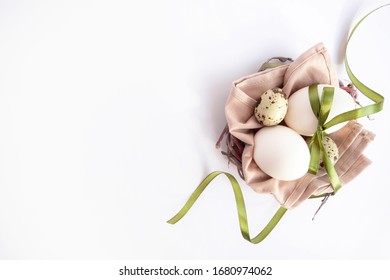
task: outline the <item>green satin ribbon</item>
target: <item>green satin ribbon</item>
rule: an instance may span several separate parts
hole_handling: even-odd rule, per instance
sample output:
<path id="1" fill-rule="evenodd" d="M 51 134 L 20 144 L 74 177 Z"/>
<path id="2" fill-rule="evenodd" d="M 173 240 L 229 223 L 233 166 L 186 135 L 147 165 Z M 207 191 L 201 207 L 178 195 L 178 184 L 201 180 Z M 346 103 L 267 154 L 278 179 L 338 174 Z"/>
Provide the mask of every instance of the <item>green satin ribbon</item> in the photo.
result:
<path id="1" fill-rule="evenodd" d="M 320 103 L 318 96 L 317 86 L 313 86 L 309 88 L 309 96 L 312 108 L 319 121 L 318 128 L 310 143 L 311 148 L 311 159 L 309 172 L 317 172 L 319 167 L 320 157 L 322 152 L 324 164 L 326 169 L 335 193 L 341 187 L 341 183 L 333 166 L 326 154 L 322 142 L 326 129 L 336 124 L 374 114 L 382 110 L 384 99 L 381 95 L 370 89 L 358 80 L 351 70 L 346 55 L 345 62 L 347 73 L 352 83 L 366 96 L 375 103 L 358 109 L 346 112 L 335 117 L 325 124 L 333 99 L 334 89 L 330 87 L 324 87 Z M 280 207 L 269 222 L 259 234 L 253 238 L 250 238 L 248 222 L 245 204 L 241 189 L 236 179 L 230 174 L 226 172 L 216 171 L 208 175 L 199 185 L 179 212 L 167 222 L 173 224 L 179 221 L 190 209 L 208 185 L 219 175 L 224 174 L 229 180 L 233 189 L 235 198 L 240 228 L 242 236 L 251 243 L 257 244 L 264 240 L 274 228 L 286 212 L 286 208 Z M 377 10 L 390 4 L 386 4 L 372 11 L 362 18 L 354 27 L 349 35 L 347 45 L 356 29 L 365 18 Z M 325 194 L 317 196 L 312 196 L 309 198 L 317 198 L 325 196 Z"/>
<path id="2" fill-rule="evenodd" d="M 253 238 L 250 237 L 249 233 L 249 229 L 247 216 L 244 198 L 242 194 L 240 186 L 234 176 L 226 172 L 219 171 L 215 171 L 208 175 L 200 184 L 192 194 L 186 203 L 178 213 L 173 217 L 166 223 L 174 224 L 180 220 L 190 209 L 202 193 L 210 183 L 213 180 L 219 175 L 224 174 L 229 180 L 233 189 L 235 198 L 240 228 L 243 238 L 254 244 L 259 243 L 265 239 L 274 228 L 286 212 L 287 210 L 286 208 L 280 207 L 273 217 L 265 227 L 258 235 Z"/>
<path id="3" fill-rule="evenodd" d="M 348 63 L 347 55 L 346 53 L 345 62 L 346 70 L 351 82 L 355 85 L 357 89 L 375 103 L 363 107 L 345 112 L 336 116 L 329 121 L 325 123 L 332 105 L 334 92 L 333 88 L 328 87 L 324 87 L 320 103 L 318 96 L 317 86 L 313 85 L 309 87 L 309 97 L 311 106 L 314 113 L 318 120 L 318 125 L 317 130 L 311 139 L 309 146 L 311 154 L 311 159 L 309 168 L 309 172 L 313 174 L 317 174 L 319 168 L 321 155 L 322 154 L 323 163 L 328 175 L 331 184 L 334 190 L 333 195 L 340 189 L 342 185 L 333 164 L 327 155 L 324 147 L 322 143 L 322 140 L 325 135 L 325 130 L 337 124 L 356 119 L 377 113 L 383 109 L 384 97 L 366 86 L 354 75 Z M 350 34 L 347 41 L 347 47 L 350 40 L 359 25 L 372 13 L 390 4 L 386 4 L 375 9 L 366 15 L 355 25 Z"/>
<path id="4" fill-rule="evenodd" d="M 332 105 L 334 94 L 334 87 L 324 87 L 321 98 L 321 102 L 319 101 L 318 90 L 317 85 L 311 85 L 309 88 L 309 98 L 312 109 L 314 113 L 318 120 L 318 126 L 317 130 L 314 134 L 309 143 L 309 147 L 311 156 L 309 167 L 309 172 L 313 174 L 317 174 L 320 165 L 321 157 L 331 183 L 334 190 L 333 195 L 340 189 L 342 185 L 332 162 L 327 155 L 326 151 L 322 142 L 326 134 L 323 127 L 325 122 L 328 117 Z"/>

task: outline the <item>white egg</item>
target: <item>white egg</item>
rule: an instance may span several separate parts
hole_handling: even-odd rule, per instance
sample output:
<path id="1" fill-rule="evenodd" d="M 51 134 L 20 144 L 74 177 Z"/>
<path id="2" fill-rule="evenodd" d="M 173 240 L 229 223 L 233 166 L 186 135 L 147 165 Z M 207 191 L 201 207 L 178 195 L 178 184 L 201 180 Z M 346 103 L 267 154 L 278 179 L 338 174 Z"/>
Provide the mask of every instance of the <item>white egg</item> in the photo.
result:
<path id="1" fill-rule="evenodd" d="M 284 120 L 289 127 L 293 129 L 301 135 L 312 136 L 317 129 L 318 121 L 311 108 L 309 97 L 309 87 L 305 87 L 293 93 L 288 99 L 289 105 L 287 113 Z M 334 117 L 342 113 L 355 109 L 355 103 L 352 97 L 342 89 L 328 85 L 320 84 L 318 88 L 319 99 L 321 100 L 322 91 L 324 87 L 334 87 L 334 96 L 332 106 L 328 116 L 327 121 L 331 120 Z M 343 127 L 347 123 L 345 122 L 331 127 L 325 131 L 331 133 Z"/>
<path id="2" fill-rule="evenodd" d="M 253 156 L 254 160 L 261 170 L 270 176 L 276 179 L 286 181 L 294 180 L 299 178 L 306 174 L 308 170 L 310 161 L 310 154 L 309 149 L 303 137 L 288 127 L 280 125 L 269 127 L 263 127 L 255 134 L 254 141 L 254 152 Z"/>

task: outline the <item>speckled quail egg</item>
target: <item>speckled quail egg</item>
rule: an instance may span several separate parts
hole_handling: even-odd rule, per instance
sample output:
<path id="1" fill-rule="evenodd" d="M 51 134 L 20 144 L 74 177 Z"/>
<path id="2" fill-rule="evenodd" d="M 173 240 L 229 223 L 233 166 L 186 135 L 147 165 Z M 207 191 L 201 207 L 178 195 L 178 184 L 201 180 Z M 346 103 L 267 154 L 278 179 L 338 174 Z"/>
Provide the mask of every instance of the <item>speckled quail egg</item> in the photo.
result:
<path id="1" fill-rule="evenodd" d="M 273 126 L 279 124 L 284 118 L 287 112 L 288 102 L 285 95 L 282 90 L 283 89 L 278 88 L 274 88 L 266 91 L 267 92 L 263 93 L 256 105 L 254 110 L 254 114 L 256 118 L 259 122 L 265 126 Z"/>
<path id="2" fill-rule="evenodd" d="M 327 155 L 330 160 L 331 160 L 332 164 L 335 164 L 337 161 L 339 157 L 339 153 L 338 148 L 336 144 L 329 136 L 325 136 L 322 141 L 322 143 L 325 149 Z M 322 157 L 321 155 L 321 162 L 323 162 Z"/>

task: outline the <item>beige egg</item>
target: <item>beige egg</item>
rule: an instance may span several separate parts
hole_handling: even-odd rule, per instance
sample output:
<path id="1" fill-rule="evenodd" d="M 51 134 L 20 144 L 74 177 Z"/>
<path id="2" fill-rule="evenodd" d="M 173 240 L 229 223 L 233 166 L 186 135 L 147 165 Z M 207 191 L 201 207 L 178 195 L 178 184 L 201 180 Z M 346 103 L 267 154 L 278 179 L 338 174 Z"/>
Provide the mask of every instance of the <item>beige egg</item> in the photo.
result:
<path id="1" fill-rule="evenodd" d="M 279 125 L 269 127 L 263 127 L 254 135 L 254 150 L 253 157 L 255 162 L 263 172 L 276 179 L 286 181 L 296 180 L 306 174 L 308 170 L 310 161 L 310 152 L 308 146 L 302 136 L 297 133 L 293 130 L 285 126 Z"/>
<path id="2" fill-rule="evenodd" d="M 310 136 L 317 130 L 318 120 L 312 110 L 309 97 L 309 87 L 305 87 L 291 94 L 288 100 L 289 104 L 287 113 L 284 120 L 289 127 L 293 129 L 301 135 Z M 329 85 L 322 84 L 317 86 L 320 101 L 321 99 L 323 87 L 330 87 L 334 88 L 334 96 L 332 105 L 326 122 L 330 120 L 334 117 L 342 113 L 355 109 L 355 103 L 352 97 L 346 92 L 340 88 Z M 343 127 L 347 123 L 345 122 L 331 127 L 325 131 L 331 133 Z"/>
<path id="3" fill-rule="evenodd" d="M 338 148 L 335 142 L 329 136 L 325 136 L 322 141 L 322 143 L 326 152 L 327 156 L 334 165 L 337 161 L 339 157 L 339 153 Z M 322 155 L 321 156 L 321 162 L 323 162 Z"/>
<path id="4" fill-rule="evenodd" d="M 268 90 L 264 93 L 262 95 L 256 105 L 254 110 L 254 114 L 257 120 L 262 124 L 266 126 L 273 126 L 279 124 L 284 118 L 287 112 L 288 102 L 281 88 L 278 88 Z"/>

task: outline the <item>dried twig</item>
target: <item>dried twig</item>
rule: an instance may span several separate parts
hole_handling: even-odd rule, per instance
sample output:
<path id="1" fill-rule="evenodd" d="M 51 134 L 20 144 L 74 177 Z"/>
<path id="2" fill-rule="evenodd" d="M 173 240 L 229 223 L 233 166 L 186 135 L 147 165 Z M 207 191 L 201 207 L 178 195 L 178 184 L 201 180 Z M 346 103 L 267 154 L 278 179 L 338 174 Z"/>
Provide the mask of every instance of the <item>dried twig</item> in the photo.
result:
<path id="1" fill-rule="evenodd" d="M 363 107 L 359 101 L 358 98 L 358 92 L 354 85 L 351 83 L 350 83 L 346 86 L 345 87 L 342 81 L 339 81 L 340 88 L 347 92 L 351 95 L 354 100 L 354 101 L 359 107 Z M 366 117 L 371 121 L 375 119 L 369 115 Z"/>
<path id="2" fill-rule="evenodd" d="M 216 148 L 220 148 L 221 147 L 221 143 L 224 138 L 226 139 L 226 151 L 221 151 L 222 154 L 227 157 L 228 161 L 228 164 L 233 163 L 231 164 L 235 165 L 238 171 L 239 176 L 243 179 L 244 179 L 244 177 L 242 167 L 242 155 L 245 145 L 243 142 L 231 134 L 229 131 L 228 125 L 227 124 L 221 133 L 221 134 L 216 144 Z"/>
<path id="3" fill-rule="evenodd" d="M 326 194 L 324 198 L 323 198 L 319 207 L 316 211 L 312 219 L 313 222 L 315 218 L 318 213 L 324 204 L 326 203 L 330 196 L 330 194 Z"/>

